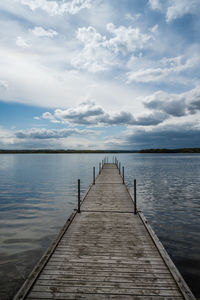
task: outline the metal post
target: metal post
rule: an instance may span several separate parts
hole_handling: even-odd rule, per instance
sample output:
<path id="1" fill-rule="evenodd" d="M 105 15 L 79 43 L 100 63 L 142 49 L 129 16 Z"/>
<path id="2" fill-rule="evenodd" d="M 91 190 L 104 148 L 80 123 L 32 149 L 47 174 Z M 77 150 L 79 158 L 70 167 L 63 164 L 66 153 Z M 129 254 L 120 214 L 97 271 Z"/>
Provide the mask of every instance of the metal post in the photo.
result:
<path id="1" fill-rule="evenodd" d="M 103 163 L 103 159 L 102 161 L 102 170 L 104 165 Z"/>
<path id="2" fill-rule="evenodd" d="M 99 175 L 101 171 L 101 163 L 99 163 Z"/>
<path id="3" fill-rule="evenodd" d="M 121 161 L 119 164 L 119 174 L 121 174 Z"/>
<path id="4" fill-rule="evenodd" d="M 78 213 L 80 213 L 80 179 L 78 179 Z"/>
<path id="5" fill-rule="evenodd" d="M 124 165 L 122 168 L 122 173 L 123 181 L 123 185 L 125 183 L 124 180 Z"/>
<path id="6" fill-rule="evenodd" d="M 95 184 L 95 167 L 93 167 L 93 184 Z"/>
<path id="7" fill-rule="evenodd" d="M 134 214 L 137 214 L 137 205 L 136 192 L 136 179 L 134 179 Z"/>

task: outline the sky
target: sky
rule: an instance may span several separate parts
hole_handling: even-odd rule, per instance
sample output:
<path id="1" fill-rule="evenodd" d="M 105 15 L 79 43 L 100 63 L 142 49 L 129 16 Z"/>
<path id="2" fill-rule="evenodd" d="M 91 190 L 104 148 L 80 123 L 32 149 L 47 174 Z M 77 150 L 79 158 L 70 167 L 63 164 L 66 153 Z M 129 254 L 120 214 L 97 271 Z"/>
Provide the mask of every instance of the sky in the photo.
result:
<path id="1" fill-rule="evenodd" d="M 0 149 L 107 149 L 134 150 L 150 148 L 169 148 L 200 147 L 200 9 L 199 0 L 7 0 L 0 3 Z"/>

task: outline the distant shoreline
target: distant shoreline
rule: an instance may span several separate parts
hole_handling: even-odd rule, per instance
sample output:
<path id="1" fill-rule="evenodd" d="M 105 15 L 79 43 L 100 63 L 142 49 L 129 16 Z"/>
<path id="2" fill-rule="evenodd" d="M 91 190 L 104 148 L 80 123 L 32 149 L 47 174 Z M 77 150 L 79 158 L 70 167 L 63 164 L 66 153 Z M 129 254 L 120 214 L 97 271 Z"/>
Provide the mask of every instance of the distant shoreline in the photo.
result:
<path id="1" fill-rule="evenodd" d="M 137 153 L 152 153 L 156 154 L 163 153 L 200 153 L 200 148 L 180 148 L 176 149 L 153 149 L 133 150 L 73 150 L 67 149 L 69 150 L 59 149 L 54 149 L 56 150 L 50 149 L 45 149 L 27 150 L 29 149 L 18 150 L 0 149 L 0 154 L 97 154 L 101 153 L 106 154 L 110 154 Z"/>

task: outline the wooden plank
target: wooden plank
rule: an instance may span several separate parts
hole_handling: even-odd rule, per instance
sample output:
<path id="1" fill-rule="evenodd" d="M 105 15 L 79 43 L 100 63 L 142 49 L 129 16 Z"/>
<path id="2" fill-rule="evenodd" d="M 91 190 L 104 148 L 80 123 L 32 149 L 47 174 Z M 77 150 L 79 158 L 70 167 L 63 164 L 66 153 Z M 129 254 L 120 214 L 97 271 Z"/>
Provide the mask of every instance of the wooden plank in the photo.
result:
<path id="1" fill-rule="evenodd" d="M 122 295 L 118 295 L 114 294 L 115 295 L 103 294 L 91 294 L 71 293 L 65 294 L 57 293 L 51 294 L 53 293 L 45 292 L 31 292 L 27 299 L 30 300 L 43 299 L 47 299 L 68 300 L 79 300 L 84 299 L 91 300 L 133 300 L 133 296 L 131 295 L 123 295 L 123 299 L 122 299 Z M 134 300 L 182 300 L 182 297 L 167 296 L 140 296 L 136 295 L 138 296 L 134 296 Z"/>
<path id="2" fill-rule="evenodd" d="M 117 288 L 107 287 L 85 287 L 87 286 L 79 287 L 72 287 L 58 286 L 60 287 L 54 286 L 43 286 L 36 284 L 32 289 L 33 292 L 49 292 L 54 294 L 57 293 L 63 293 L 65 294 L 70 293 L 74 293 L 101 294 L 110 294 L 127 295 L 138 296 L 136 295 L 152 296 L 156 295 L 161 296 L 181 296 L 179 291 L 177 289 L 175 290 L 154 289 L 152 288 L 146 289 L 140 288 L 142 289 L 130 287 L 131 288 L 121 288 L 115 287 Z"/>
<path id="3" fill-rule="evenodd" d="M 82 287 L 80 286 L 89 287 L 105 287 L 125 289 L 135 288 L 139 289 L 160 289 L 169 290 L 167 289 L 177 290 L 177 286 L 173 281 L 172 283 L 166 282 L 157 283 L 150 281 L 152 282 L 131 282 L 111 281 L 107 280 L 105 281 L 83 280 L 66 280 L 66 278 L 55 278 L 55 277 L 51 279 L 41 278 L 37 281 L 37 285 L 48 286 L 55 286 L 76 287 Z"/>
<path id="4" fill-rule="evenodd" d="M 99 263 L 103 265 L 105 264 L 111 266 L 113 265 L 122 263 L 124 265 L 130 265 L 153 264 L 166 266 L 162 260 L 158 257 L 154 257 L 153 255 L 149 255 L 148 257 L 142 257 L 135 255 L 129 258 L 127 256 L 115 257 L 98 256 L 88 255 L 87 257 L 83 255 L 79 255 L 78 259 L 76 255 L 68 255 L 70 256 L 66 257 L 66 253 L 61 253 L 63 254 L 56 254 L 52 257 L 51 261 L 66 262 L 72 263 L 77 261 L 78 260 L 80 264 L 81 263 L 95 263 L 98 265 Z"/>
<path id="5" fill-rule="evenodd" d="M 60 275 L 69 276 L 93 276 L 93 278 L 104 277 L 113 277 L 125 278 L 138 279 L 143 278 L 144 281 L 146 278 L 157 279 L 163 279 L 167 278 L 168 279 L 172 278 L 171 274 L 169 272 L 167 273 L 156 273 L 156 274 L 144 272 L 133 272 L 125 273 L 120 272 L 114 273 L 111 271 L 107 271 L 107 272 L 99 270 L 100 271 L 94 270 L 87 270 L 87 275 L 84 269 L 74 270 L 64 270 L 58 269 L 52 268 L 54 269 L 48 269 L 48 265 L 43 271 L 41 274 L 41 276 L 46 274 L 51 275 L 57 275 L 62 276 Z"/>
<path id="6" fill-rule="evenodd" d="M 97 268 L 99 268 L 99 271 L 106 272 L 119 272 L 123 274 L 130 273 L 128 274 L 137 273 L 148 273 L 148 272 L 156 275 L 157 274 L 167 274 L 169 271 L 165 268 L 151 268 L 139 266 L 134 268 L 122 267 L 111 267 L 113 268 L 105 267 L 102 266 Z M 97 266 L 93 265 L 94 266 L 80 265 L 70 265 L 68 266 L 64 264 L 57 264 L 49 263 L 46 269 L 50 269 L 51 270 L 55 268 L 56 266 L 59 267 L 59 270 L 63 270 L 76 271 L 77 273 L 81 271 L 81 269 L 85 270 L 86 274 L 89 270 L 89 272 L 92 270 L 96 270 Z"/>
<path id="7" fill-rule="evenodd" d="M 130 276 L 124 277 L 114 275 L 110 276 L 98 276 L 96 277 L 85 274 L 83 275 L 71 275 L 67 273 L 63 274 L 54 274 L 56 273 L 50 274 L 44 274 L 44 273 L 40 275 L 40 280 L 57 280 L 57 279 L 62 281 L 65 280 L 74 282 L 78 281 L 79 282 L 83 281 L 92 282 L 112 282 L 116 283 L 119 282 L 130 283 L 134 283 L 135 285 L 140 284 L 144 284 L 144 277 L 139 278 L 135 278 Z M 153 278 L 145 277 L 145 285 L 154 283 L 152 284 L 165 285 L 163 286 L 170 284 L 168 285 L 174 284 L 174 280 L 171 278 Z"/>
<path id="8" fill-rule="evenodd" d="M 163 290 L 177 290 L 177 287 L 175 283 L 170 284 L 168 283 L 160 283 L 162 284 L 155 283 L 157 284 L 150 282 L 152 283 L 146 284 L 144 282 L 139 284 L 139 283 L 122 282 L 106 281 L 91 281 L 71 280 L 57 279 L 53 278 L 55 279 L 43 280 L 45 279 L 40 279 L 37 281 L 37 285 L 40 286 L 56 286 L 61 287 L 59 286 L 64 286 L 67 288 L 75 287 L 102 288 L 108 288 L 129 289 L 138 289 L 147 290 L 151 289 L 158 290 L 156 289 Z"/>
<path id="9" fill-rule="evenodd" d="M 109 257 L 117 257 L 119 254 L 121 258 L 122 257 L 129 257 L 133 255 L 140 257 L 146 254 L 147 255 L 151 255 L 154 257 L 160 257 L 160 256 L 155 249 L 147 248 L 141 248 L 141 252 L 137 250 L 138 251 L 129 251 L 131 250 L 122 253 L 119 249 L 119 251 L 115 250 L 106 251 L 106 248 L 104 251 L 101 247 L 97 253 L 96 248 L 89 248 L 85 247 L 80 250 L 82 250 L 82 254 L 80 254 L 80 252 L 79 248 L 77 249 L 73 249 L 73 254 L 76 255 L 85 255 L 100 256 L 98 255 Z M 56 253 L 64 253 L 70 255 L 72 252 L 72 247 L 64 246 L 58 246 L 56 250 Z"/>

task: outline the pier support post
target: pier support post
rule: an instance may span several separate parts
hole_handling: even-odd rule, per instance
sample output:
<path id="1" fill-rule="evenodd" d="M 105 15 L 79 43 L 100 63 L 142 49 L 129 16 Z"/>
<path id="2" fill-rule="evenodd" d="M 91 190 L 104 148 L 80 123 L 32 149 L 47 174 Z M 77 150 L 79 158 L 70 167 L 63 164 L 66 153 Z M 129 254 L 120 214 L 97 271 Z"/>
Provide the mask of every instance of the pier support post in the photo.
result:
<path id="1" fill-rule="evenodd" d="M 93 183 L 95 186 L 95 167 L 93 167 Z"/>
<path id="2" fill-rule="evenodd" d="M 78 213 L 80 213 L 80 179 L 78 179 Z"/>
<path id="3" fill-rule="evenodd" d="M 121 174 L 121 162 L 119 162 L 119 174 Z"/>
<path id="4" fill-rule="evenodd" d="M 101 171 L 101 163 L 99 163 L 99 175 Z"/>
<path id="5" fill-rule="evenodd" d="M 122 173 L 123 181 L 123 185 L 125 183 L 124 178 L 124 165 L 122 168 Z"/>
<path id="6" fill-rule="evenodd" d="M 136 192 L 136 179 L 134 179 L 134 214 L 137 214 L 137 205 Z"/>

